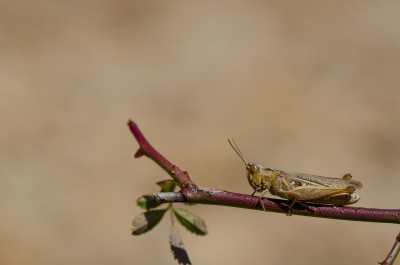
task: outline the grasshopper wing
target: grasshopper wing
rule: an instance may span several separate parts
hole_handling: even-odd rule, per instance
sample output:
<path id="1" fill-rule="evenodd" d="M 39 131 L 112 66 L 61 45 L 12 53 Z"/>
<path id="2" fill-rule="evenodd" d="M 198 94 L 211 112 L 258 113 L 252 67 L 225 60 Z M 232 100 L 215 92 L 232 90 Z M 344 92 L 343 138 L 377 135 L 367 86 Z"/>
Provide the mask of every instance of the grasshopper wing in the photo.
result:
<path id="1" fill-rule="evenodd" d="M 292 181 L 297 184 L 299 184 L 295 186 L 310 186 L 333 187 L 345 187 L 352 186 L 358 189 L 362 189 L 362 183 L 358 181 L 351 179 L 351 175 L 349 174 L 344 175 L 343 178 L 335 178 L 315 175 L 302 173 L 293 172 L 279 171 L 280 174 L 285 176 Z"/>

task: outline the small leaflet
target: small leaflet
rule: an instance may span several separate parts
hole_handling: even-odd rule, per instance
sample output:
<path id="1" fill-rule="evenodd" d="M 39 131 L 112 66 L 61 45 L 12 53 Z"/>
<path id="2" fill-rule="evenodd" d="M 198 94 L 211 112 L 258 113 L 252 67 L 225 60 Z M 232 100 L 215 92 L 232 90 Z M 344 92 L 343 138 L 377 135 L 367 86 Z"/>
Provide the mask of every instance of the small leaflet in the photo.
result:
<path id="1" fill-rule="evenodd" d="M 162 209 L 164 210 L 151 210 L 143 213 L 135 217 L 133 221 L 132 222 L 132 234 L 135 235 L 139 235 L 147 232 L 153 228 L 159 223 L 166 211 L 166 209 Z"/>
<path id="2" fill-rule="evenodd" d="M 176 186 L 176 182 L 175 181 L 171 179 L 166 179 L 168 180 L 165 180 L 157 182 L 157 183 L 161 188 L 161 192 L 173 192 Z"/>
<path id="3" fill-rule="evenodd" d="M 136 200 L 138 206 L 146 210 L 150 210 L 150 209 L 158 207 L 158 206 L 162 204 L 153 196 L 149 195 L 145 195 L 140 197 Z"/>
<path id="4" fill-rule="evenodd" d="M 180 223 L 184 226 L 190 231 L 198 235 L 206 235 L 208 232 L 204 221 L 199 217 L 190 212 L 185 209 L 181 208 L 174 208 L 174 213 Z"/>
<path id="5" fill-rule="evenodd" d="M 191 263 L 187 252 L 184 247 L 183 243 L 178 232 L 174 226 L 173 225 L 170 229 L 170 233 L 169 238 L 171 250 L 173 254 L 175 259 L 177 260 L 179 264 L 190 265 L 191 265 Z"/>

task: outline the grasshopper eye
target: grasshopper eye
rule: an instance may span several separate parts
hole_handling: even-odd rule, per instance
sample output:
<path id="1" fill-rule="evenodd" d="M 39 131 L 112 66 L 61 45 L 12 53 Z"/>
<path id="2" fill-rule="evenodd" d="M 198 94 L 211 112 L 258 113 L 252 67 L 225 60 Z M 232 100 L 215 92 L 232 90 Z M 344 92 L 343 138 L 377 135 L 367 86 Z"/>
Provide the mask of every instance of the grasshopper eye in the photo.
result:
<path id="1" fill-rule="evenodd" d="M 257 167 L 255 164 L 249 164 L 248 169 L 249 173 L 252 174 L 257 173 L 255 172 L 259 171 L 258 165 Z"/>

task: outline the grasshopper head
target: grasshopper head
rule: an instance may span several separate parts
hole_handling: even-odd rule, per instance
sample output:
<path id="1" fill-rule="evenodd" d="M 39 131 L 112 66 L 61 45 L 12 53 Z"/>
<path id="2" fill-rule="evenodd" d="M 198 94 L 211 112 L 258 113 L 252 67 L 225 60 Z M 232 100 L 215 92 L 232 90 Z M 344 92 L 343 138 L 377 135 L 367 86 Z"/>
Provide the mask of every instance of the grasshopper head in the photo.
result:
<path id="1" fill-rule="evenodd" d="M 247 178 L 250 185 L 254 190 L 254 191 L 261 192 L 267 189 L 268 187 L 269 186 L 265 183 L 266 177 L 264 166 L 253 163 L 248 163 L 244 158 L 244 157 L 239 148 L 233 139 L 231 140 L 228 139 L 228 141 L 231 146 L 246 166 L 246 168 Z"/>
<path id="2" fill-rule="evenodd" d="M 246 168 L 247 178 L 250 186 L 256 191 L 263 191 L 267 189 L 267 187 L 265 184 L 265 175 L 264 170 L 265 172 L 264 166 L 253 163 L 247 163 Z"/>

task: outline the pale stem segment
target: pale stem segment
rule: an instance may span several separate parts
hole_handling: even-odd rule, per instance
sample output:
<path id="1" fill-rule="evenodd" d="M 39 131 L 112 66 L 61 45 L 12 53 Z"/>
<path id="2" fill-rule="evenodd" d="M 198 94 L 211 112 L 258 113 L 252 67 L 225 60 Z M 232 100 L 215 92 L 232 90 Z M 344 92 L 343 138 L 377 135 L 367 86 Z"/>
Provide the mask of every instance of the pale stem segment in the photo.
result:
<path id="1" fill-rule="evenodd" d="M 396 240 L 393 246 L 388 255 L 384 261 L 378 264 L 386 265 L 390 265 L 394 264 L 394 262 L 400 251 L 400 231 L 396 238 Z"/>

